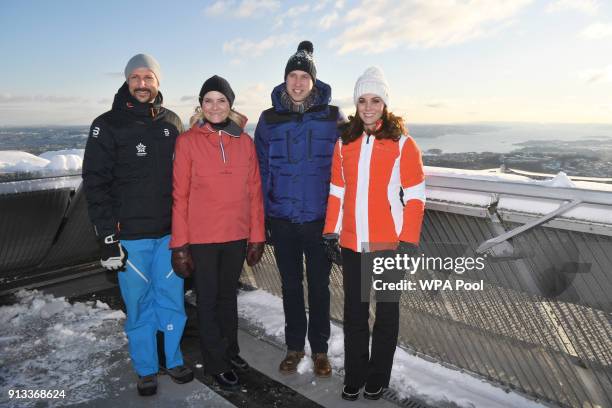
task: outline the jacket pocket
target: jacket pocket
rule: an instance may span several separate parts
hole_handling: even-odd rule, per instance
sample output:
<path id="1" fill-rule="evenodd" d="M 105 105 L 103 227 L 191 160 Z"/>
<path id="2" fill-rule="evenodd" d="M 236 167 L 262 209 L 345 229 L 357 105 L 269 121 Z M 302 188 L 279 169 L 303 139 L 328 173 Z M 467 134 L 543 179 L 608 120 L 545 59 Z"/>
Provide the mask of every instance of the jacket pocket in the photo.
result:
<path id="1" fill-rule="evenodd" d="M 315 133 L 311 130 L 309 130 L 308 135 L 308 154 L 309 160 L 312 160 L 320 162 L 331 161 L 336 140 L 335 137 L 328 137 L 320 136 Z"/>
<path id="2" fill-rule="evenodd" d="M 226 204 L 239 202 L 248 200 L 249 187 L 248 180 L 249 168 L 247 164 L 242 165 L 229 165 L 219 169 L 206 169 L 200 168 L 196 169 L 192 182 L 194 189 L 198 191 L 198 197 L 206 201 L 217 204 Z"/>
<path id="3" fill-rule="evenodd" d="M 271 160 L 287 161 L 289 157 L 289 134 L 288 130 L 284 136 L 275 136 L 270 139 L 269 144 L 269 156 Z"/>

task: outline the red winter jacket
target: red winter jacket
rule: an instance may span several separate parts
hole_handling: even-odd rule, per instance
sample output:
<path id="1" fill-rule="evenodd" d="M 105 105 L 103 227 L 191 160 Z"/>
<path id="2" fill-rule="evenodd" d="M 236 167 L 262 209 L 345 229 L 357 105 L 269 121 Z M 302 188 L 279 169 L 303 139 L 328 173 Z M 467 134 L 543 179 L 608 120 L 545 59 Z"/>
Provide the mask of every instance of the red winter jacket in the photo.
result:
<path id="1" fill-rule="evenodd" d="M 263 204 L 260 175 L 254 144 L 250 136 L 242 130 L 246 121 L 244 117 L 244 122 L 239 125 L 232 122 L 222 130 L 216 130 L 208 123 L 197 123 L 189 130 L 179 136 L 176 143 L 173 176 L 173 200 L 171 248 L 181 247 L 186 244 L 217 243 L 246 239 L 250 242 L 265 242 Z"/>

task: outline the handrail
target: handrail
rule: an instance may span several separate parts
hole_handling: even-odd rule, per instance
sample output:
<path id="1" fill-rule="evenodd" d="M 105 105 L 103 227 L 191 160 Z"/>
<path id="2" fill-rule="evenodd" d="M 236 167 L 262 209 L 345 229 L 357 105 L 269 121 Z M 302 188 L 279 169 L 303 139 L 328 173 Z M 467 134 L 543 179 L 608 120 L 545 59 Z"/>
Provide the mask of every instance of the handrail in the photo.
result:
<path id="1" fill-rule="evenodd" d="M 580 200 L 584 203 L 606 205 L 612 206 L 612 191 L 594 190 L 578 188 L 556 187 L 552 187 L 532 184 L 525 182 L 493 180 L 481 180 L 459 175 L 452 176 L 430 175 L 426 175 L 426 185 L 429 187 L 435 187 L 476 192 L 498 194 L 503 194 L 526 197 L 569 201 Z"/>

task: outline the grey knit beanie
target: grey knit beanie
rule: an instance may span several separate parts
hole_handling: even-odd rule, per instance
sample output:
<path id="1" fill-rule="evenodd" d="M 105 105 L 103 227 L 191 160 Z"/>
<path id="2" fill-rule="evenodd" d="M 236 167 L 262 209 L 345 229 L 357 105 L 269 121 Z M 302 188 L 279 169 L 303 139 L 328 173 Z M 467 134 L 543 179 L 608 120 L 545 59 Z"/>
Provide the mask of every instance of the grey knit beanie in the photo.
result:
<path id="1" fill-rule="evenodd" d="M 151 70 L 155 75 L 158 81 L 161 82 L 161 71 L 159 63 L 152 56 L 145 54 L 137 54 L 130 59 L 127 64 L 124 71 L 125 77 L 127 82 L 129 76 L 135 69 L 140 68 L 146 68 Z"/>

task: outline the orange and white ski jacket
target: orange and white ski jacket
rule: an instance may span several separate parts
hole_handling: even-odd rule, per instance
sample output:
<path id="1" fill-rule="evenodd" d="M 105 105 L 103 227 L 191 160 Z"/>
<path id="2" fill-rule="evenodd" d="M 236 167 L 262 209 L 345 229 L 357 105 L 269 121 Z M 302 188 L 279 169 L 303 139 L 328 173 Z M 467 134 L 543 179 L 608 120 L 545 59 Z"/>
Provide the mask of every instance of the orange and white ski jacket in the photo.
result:
<path id="1" fill-rule="evenodd" d="M 394 248 L 398 241 L 402 241 L 418 244 L 424 212 L 425 200 L 425 184 L 421 153 L 411 136 L 402 136 L 399 141 L 384 139 L 379 140 L 364 133 L 361 137 L 345 146 L 340 139 L 335 146 L 324 234 L 340 234 L 339 242 L 340 246 L 359 252 L 368 252 L 373 250 Z"/>

